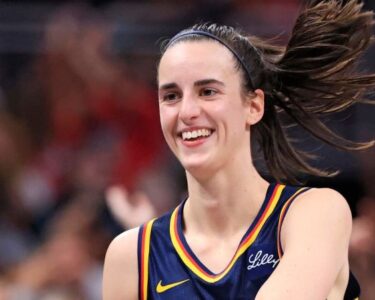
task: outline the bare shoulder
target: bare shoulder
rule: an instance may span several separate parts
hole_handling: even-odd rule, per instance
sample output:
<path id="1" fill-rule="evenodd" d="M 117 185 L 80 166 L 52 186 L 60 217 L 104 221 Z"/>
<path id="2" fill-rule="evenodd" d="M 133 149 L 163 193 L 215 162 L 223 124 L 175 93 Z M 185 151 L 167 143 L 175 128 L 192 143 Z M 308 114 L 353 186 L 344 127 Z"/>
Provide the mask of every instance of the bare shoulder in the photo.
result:
<path id="1" fill-rule="evenodd" d="M 328 188 L 313 188 L 299 196 L 301 201 L 295 201 L 294 207 L 295 206 L 307 207 L 310 209 L 329 210 L 332 214 L 332 210 L 338 210 L 337 212 L 345 215 L 351 218 L 350 208 L 345 198 L 338 191 Z"/>
<path id="2" fill-rule="evenodd" d="M 338 192 L 329 188 L 313 188 L 302 194 L 294 202 L 291 206 L 285 218 L 282 230 L 282 242 L 286 244 L 295 236 L 299 237 L 303 234 L 302 231 L 323 239 L 325 238 L 329 239 L 333 242 L 337 239 L 345 242 L 349 242 L 352 225 L 352 215 L 348 204 L 345 198 Z"/>
<path id="3" fill-rule="evenodd" d="M 326 299 L 333 288 L 339 275 L 348 263 L 348 249 L 351 230 L 351 213 L 345 198 L 339 193 L 331 189 L 317 189 L 313 188 L 299 195 L 290 206 L 281 228 L 281 242 L 284 253 L 276 269 L 259 291 L 256 299 Z"/>
<path id="4" fill-rule="evenodd" d="M 345 198 L 338 192 L 332 189 L 326 188 L 314 188 L 300 195 L 291 206 L 287 214 L 284 222 L 282 235 L 287 237 L 290 232 L 298 232 L 300 227 L 309 226 L 309 232 L 319 231 L 323 230 L 326 232 L 337 233 L 340 237 L 349 239 L 352 223 L 352 215 L 348 204 Z"/>
<path id="5" fill-rule="evenodd" d="M 137 249 L 139 228 L 135 228 L 122 233 L 113 240 L 108 248 L 105 259 L 103 278 L 103 300 L 109 300 L 126 299 L 133 300 L 138 299 L 138 270 Z"/>
<path id="6" fill-rule="evenodd" d="M 337 191 L 333 189 L 329 188 L 313 188 L 300 195 L 299 197 L 305 201 L 311 202 L 311 204 L 318 204 L 320 208 L 321 206 L 329 208 L 333 208 L 333 207 L 337 208 L 341 207 L 341 208 L 345 209 L 349 208 L 346 199 Z"/>
<path id="7" fill-rule="evenodd" d="M 288 215 L 299 219 L 303 219 L 306 217 L 310 217 L 316 219 L 317 221 L 325 219 L 329 222 L 339 221 L 351 223 L 352 215 L 348 204 L 345 198 L 337 191 L 329 188 L 313 188 L 302 194 L 299 197 L 292 205 L 288 214 Z"/>

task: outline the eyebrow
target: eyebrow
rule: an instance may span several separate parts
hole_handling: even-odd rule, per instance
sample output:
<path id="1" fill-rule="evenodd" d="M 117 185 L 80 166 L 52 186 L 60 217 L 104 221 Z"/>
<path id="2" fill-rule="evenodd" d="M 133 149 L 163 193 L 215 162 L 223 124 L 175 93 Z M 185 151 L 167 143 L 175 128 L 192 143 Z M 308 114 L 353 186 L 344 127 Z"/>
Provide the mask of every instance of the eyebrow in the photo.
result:
<path id="1" fill-rule="evenodd" d="M 164 84 L 159 87 L 159 90 L 166 90 L 173 89 L 177 87 L 177 84 L 175 83 L 166 83 L 168 84 Z"/>
<path id="2" fill-rule="evenodd" d="M 222 86 L 225 86 L 225 84 L 221 81 L 214 79 L 203 79 L 195 82 L 194 81 L 194 86 L 203 86 L 209 84 L 218 84 Z M 168 83 L 161 85 L 159 88 L 159 90 L 167 90 L 175 88 L 179 86 L 175 83 Z"/>
<path id="3" fill-rule="evenodd" d="M 222 86 L 225 86 L 225 84 L 221 81 L 214 79 L 205 79 L 201 80 L 194 82 L 194 86 L 201 86 L 209 84 L 218 84 Z"/>

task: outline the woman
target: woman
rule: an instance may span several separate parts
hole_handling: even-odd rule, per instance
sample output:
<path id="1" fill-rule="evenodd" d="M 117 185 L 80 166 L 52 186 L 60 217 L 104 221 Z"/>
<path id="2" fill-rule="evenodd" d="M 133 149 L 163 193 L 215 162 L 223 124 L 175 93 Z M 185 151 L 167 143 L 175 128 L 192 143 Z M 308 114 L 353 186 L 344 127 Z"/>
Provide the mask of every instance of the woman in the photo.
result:
<path id="1" fill-rule="evenodd" d="M 273 46 L 255 37 L 247 38 L 231 27 L 201 24 L 179 33 L 164 47 L 158 70 L 159 98 L 161 125 L 167 143 L 186 170 L 189 197 L 171 213 L 125 233 L 114 240 L 108 249 L 104 272 L 104 299 L 320 299 L 356 299 L 359 294 L 358 284 L 349 271 L 348 256 L 348 244 L 351 230 L 351 214 L 345 199 L 336 191 L 329 189 L 312 189 L 280 184 L 286 182 L 296 185 L 300 174 L 333 175 L 314 168 L 306 162 L 306 156 L 294 148 L 280 123 L 284 114 L 319 139 L 340 149 L 355 150 L 367 148 L 374 143 L 354 143 L 335 135 L 318 118 L 337 111 L 363 100 L 361 96 L 375 84 L 374 75 L 358 75 L 355 70 L 356 60 L 368 45 L 371 37 L 372 12 L 360 12 L 361 6 L 354 0 L 343 2 L 330 0 L 307 8 L 298 18 L 288 45 L 284 48 Z M 269 183 L 260 176 L 254 166 L 251 154 L 250 139 L 257 139 L 275 183 Z"/>

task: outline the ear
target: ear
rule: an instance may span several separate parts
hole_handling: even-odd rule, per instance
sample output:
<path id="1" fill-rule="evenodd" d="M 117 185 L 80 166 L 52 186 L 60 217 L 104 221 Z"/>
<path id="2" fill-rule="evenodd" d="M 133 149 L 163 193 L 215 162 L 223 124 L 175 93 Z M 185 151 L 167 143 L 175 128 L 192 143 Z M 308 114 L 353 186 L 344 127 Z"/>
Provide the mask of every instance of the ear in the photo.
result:
<path id="1" fill-rule="evenodd" d="M 257 89 L 253 92 L 248 94 L 247 97 L 246 102 L 248 103 L 247 108 L 248 108 L 247 113 L 248 113 L 247 118 L 246 120 L 248 125 L 253 125 L 260 121 L 263 116 L 264 112 L 264 102 L 265 98 L 264 93 L 261 89 Z"/>

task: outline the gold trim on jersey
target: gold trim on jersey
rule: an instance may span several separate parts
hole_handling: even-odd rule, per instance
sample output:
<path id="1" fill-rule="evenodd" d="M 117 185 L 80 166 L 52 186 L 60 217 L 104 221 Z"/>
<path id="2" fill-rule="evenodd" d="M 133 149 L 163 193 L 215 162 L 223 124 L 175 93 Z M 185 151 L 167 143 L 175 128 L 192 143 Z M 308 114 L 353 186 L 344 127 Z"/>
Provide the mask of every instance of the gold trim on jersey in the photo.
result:
<path id="1" fill-rule="evenodd" d="M 148 294 L 148 281 L 149 273 L 148 275 L 149 267 L 149 257 L 150 247 L 151 231 L 153 223 L 156 220 L 154 219 L 145 224 L 143 230 L 142 234 L 141 255 L 140 278 L 141 282 L 140 283 L 140 300 L 147 300 Z"/>
<path id="2" fill-rule="evenodd" d="M 258 236 L 263 226 L 274 210 L 278 202 L 285 187 L 285 185 L 277 184 L 274 188 L 271 196 L 264 211 L 256 224 L 248 235 L 242 241 L 233 257 L 225 269 L 221 272 L 217 274 L 210 274 L 203 270 L 191 256 L 185 248 L 179 237 L 177 224 L 178 212 L 181 206 L 177 207 L 172 214 L 170 224 L 170 234 L 173 246 L 184 263 L 192 272 L 205 281 L 210 283 L 214 283 L 222 279 L 231 269 L 239 257 L 251 246 Z"/>

